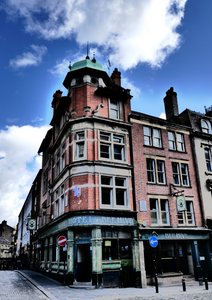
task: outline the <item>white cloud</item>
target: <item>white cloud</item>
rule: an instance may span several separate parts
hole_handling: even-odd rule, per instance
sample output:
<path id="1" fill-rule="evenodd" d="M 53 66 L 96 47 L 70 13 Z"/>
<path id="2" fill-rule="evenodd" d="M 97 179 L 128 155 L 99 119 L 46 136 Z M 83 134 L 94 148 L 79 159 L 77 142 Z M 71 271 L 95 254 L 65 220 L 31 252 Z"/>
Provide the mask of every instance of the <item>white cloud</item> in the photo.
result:
<path id="1" fill-rule="evenodd" d="M 162 112 L 159 117 L 159 118 L 167 120 L 166 119 L 166 114 L 163 112 Z"/>
<path id="2" fill-rule="evenodd" d="M 7 0 L 7 4 L 4 9 L 11 15 L 22 16 L 25 20 L 26 31 L 36 33 L 48 40 L 63 38 L 75 38 L 79 44 L 84 44 L 88 41 L 98 46 L 102 46 L 101 51 L 109 51 L 110 55 L 110 59 L 115 65 L 119 65 L 124 69 L 128 69 L 134 67 L 140 63 L 147 63 L 153 66 L 161 66 L 167 56 L 180 46 L 181 38 L 177 30 L 181 23 L 184 16 L 185 5 L 188 0 L 135 0 L 131 1 L 127 0 L 101 0 L 97 1 L 81 0 L 66 0 L 62 1 L 58 0 Z"/>
<path id="3" fill-rule="evenodd" d="M 64 76 L 64 74 L 66 74 L 68 70 L 68 66 L 70 65 L 70 61 L 67 60 L 69 59 L 63 59 L 63 60 L 56 62 L 56 64 L 53 68 L 49 70 L 50 73 L 55 75 Z"/>
<path id="4" fill-rule="evenodd" d="M 9 63 L 10 66 L 16 69 L 19 68 L 23 68 L 31 66 L 36 66 L 41 63 L 42 59 L 45 54 L 47 50 L 47 49 L 45 46 L 31 45 L 31 51 L 27 52 L 25 52 L 22 54 L 13 59 L 10 60 Z"/>
<path id="5" fill-rule="evenodd" d="M 0 130 L 0 153 L 5 157 L 0 160 L 0 168 L 1 172 L 0 181 L 0 218 L 3 220 L 7 220 L 9 225 L 14 226 L 17 224 L 18 219 L 18 215 L 29 191 L 32 183 L 41 165 L 41 159 L 37 154 L 38 149 L 49 127 L 50 126 L 35 127 L 27 125 L 28 126 L 10 126 L 3 130 Z"/>
<path id="6" fill-rule="evenodd" d="M 121 81 L 121 85 L 125 88 L 130 90 L 130 94 L 132 95 L 134 100 L 137 101 L 135 100 L 139 100 L 141 94 L 141 90 L 137 87 L 135 86 L 133 82 L 132 82 L 126 77 L 122 77 Z"/>

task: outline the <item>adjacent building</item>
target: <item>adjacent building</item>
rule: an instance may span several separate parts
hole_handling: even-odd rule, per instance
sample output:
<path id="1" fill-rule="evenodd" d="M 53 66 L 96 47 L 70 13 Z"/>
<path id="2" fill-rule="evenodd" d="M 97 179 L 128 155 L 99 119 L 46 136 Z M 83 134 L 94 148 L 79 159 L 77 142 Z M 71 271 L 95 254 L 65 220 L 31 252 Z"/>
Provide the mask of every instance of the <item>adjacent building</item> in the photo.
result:
<path id="1" fill-rule="evenodd" d="M 37 219 L 39 219 L 40 209 L 40 203 L 41 189 L 40 191 L 41 183 L 41 169 L 34 180 L 31 188 L 29 192 L 21 210 L 18 217 L 17 231 L 16 250 L 16 256 L 18 263 L 18 267 L 38 267 L 35 262 L 38 262 L 38 258 L 36 257 L 37 253 Z"/>
<path id="2" fill-rule="evenodd" d="M 169 116 L 170 111 L 174 112 L 178 111 L 177 100 L 177 95 L 171 87 L 167 92 L 164 100 L 167 119 L 165 120 L 133 111 L 130 116 L 130 120 L 132 124 L 132 144 L 136 207 L 139 230 L 145 261 L 145 268 L 148 282 L 151 282 L 154 272 L 158 273 L 159 281 L 178 280 L 182 274 L 195 276 L 198 279 L 205 272 L 207 277 L 211 275 L 206 265 L 211 264 L 210 252 L 208 248 L 209 244 L 209 230 L 203 226 L 202 219 L 201 202 L 197 187 L 197 182 L 195 166 L 192 149 L 192 132 L 189 126 L 178 124 L 175 119 Z M 151 247 L 149 240 L 154 234 L 158 239 L 158 246 L 155 248 Z M 200 262 L 201 258 L 205 260 L 205 269 L 203 270 Z"/>
<path id="3" fill-rule="evenodd" d="M 4 220 L 0 225 L 0 269 L 2 268 L 6 268 L 10 266 L 12 266 L 12 259 L 14 256 L 14 237 L 15 229 L 12 227 L 8 225 L 6 220 Z"/>

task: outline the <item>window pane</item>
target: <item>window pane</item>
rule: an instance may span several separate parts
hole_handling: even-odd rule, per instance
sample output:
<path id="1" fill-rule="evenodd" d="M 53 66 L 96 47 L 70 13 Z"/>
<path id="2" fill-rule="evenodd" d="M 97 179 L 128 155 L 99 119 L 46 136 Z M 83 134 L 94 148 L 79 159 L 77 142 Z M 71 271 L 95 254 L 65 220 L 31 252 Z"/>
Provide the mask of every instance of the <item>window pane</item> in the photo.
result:
<path id="1" fill-rule="evenodd" d="M 148 182 L 153 182 L 154 184 L 155 180 L 155 173 L 154 160 L 150 159 L 147 159 L 147 178 Z"/>
<path id="2" fill-rule="evenodd" d="M 180 185 L 180 181 L 179 170 L 179 164 L 174 162 L 172 163 L 173 177 L 174 184 L 179 185 Z"/>
<path id="3" fill-rule="evenodd" d="M 205 148 L 205 157 L 207 169 L 209 172 L 212 172 L 212 156 L 211 149 L 207 148 Z"/>
<path id="4" fill-rule="evenodd" d="M 188 165 L 186 164 L 181 164 L 182 179 L 182 185 L 188 186 L 189 185 L 188 170 Z"/>
<path id="5" fill-rule="evenodd" d="M 113 135 L 113 142 L 119 143 L 123 143 L 123 137 L 121 136 Z"/>
<path id="6" fill-rule="evenodd" d="M 110 134 L 102 133 L 100 133 L 100 139 L 106 141 L 110 141 Z"/>
<path id="7" fill-rule="evenodd" d="M 84 132 L 80 132 L 76 134 L 76 139 L 79 140 L 83 140 L 84 138 Z"/>
<path id="8" fill-rule="evenodd" d="M 161 134 L 160 130 L 158 129 L 153 129 L 153 146 L 158 147 L 162 147 Z"/>
<path id="9" fill-rule="evenodd" d="M 188 224 L 194 224 L 194 216 L 193 205 L 192 201 L 186 201 L 187 216 L 187 220 Z"/>
<path id="10" fill-rule="evenodd" d="M 150 212 L 151 210 L 150 215 L 152 224 L 157 224 L 158 222 L 158 213 L 157 209 L 158 209 L 157 203 L 157 199 L 150 199 Z"/>
<path id="11" fill-rule="evenodd" d="M 101 184 L 106 185 L 110 185 L 111 183 L 111 177 L 102 176 L 101 179 Z"/>
<path id="12" fill-rule="evenodd" d="M 110 158 L 110 145 L 102 144 L 100 146 L 100 156 L 103 158 Z"/>
<path id="13" fill-rule="evenodd" d="M 80 158 L 84 156 L 84 142 L 80 142 L 82 143 L 77 143 L 77 157 Z"/>
<path id="14" fill-rule="evenodd" d="M 119 102 L 115 100 L 111 100 L 110 103 L 110 117 L 115 119 L 119 119 Z"/>
<path id="15" fill-rule="evenodd" d="M 126 179 L 117 177 L 116 176 L 115 181 L 116 186 L 125 186 L 125 180 Z"/>
<path id="16" fill-rule="evenodd" d="M 180 151 L 185 151 L 184 140 L 183 134 L 178 133 L 176 134 L 177 142 L 177 150 Z"/>
<path id="17" fill-rule="evenodd" d="M 173 132 L 168 132 L 169 149 L 172 150 L 176 150 L 175 140 L 175 136 Z"/>
<path id="18" fill-rule="evenodd" d="M 158 181 L 158 183 L 165 183 L 165 172 L 164 161 L 158 160 L 157 163 Z"/>
<path id="19" fill-rule="evenodd" d="M 169 213 L 168 204 L 168 200 L 162 199 L 160 201 L 161 216 L 161 220 L 162 224 L 169 224 Z"/>
<path id="20" fill-rule="evenodd" d="M 114 159 L 121 160 L 123 159 L 122 154 L 122 152 L 123 146 L 119 145 L 116 145 L 115 143 L 114 148 Z"/>
<path id="21" fill-rule="evenodd" d="M 184 224 L 184 217 L 183 216 L 184 212 L 178 212 L 178 224 Z"/>
<path id="22" fill-rule="evenodd" d="M 143 128 L 144 132 L 144 143 L 145 145 L 149 145 L 149 147 L 152 143 L 151 142 L 151 129 L 148 127 L 144 126 Z"/>
<path id="23" fill-rule="evenodd" d="M 116 205 L 120 205 L 124 206 L 125 204 L 125 190 L 121 189 L 116 189 Z"/>
<path id="24" fill-rule="evenodd" d="M 203 120 L 201 120 L 201 122 L 202 132 L 207 133 L 209 133 L 209 123 L 207 121 Z"/>
<path id="25" fill-rule="evenodd" d="M 110 188 L 102 187 L 102 204 L 109 205 L 111 204 L 111 190 Z"/>

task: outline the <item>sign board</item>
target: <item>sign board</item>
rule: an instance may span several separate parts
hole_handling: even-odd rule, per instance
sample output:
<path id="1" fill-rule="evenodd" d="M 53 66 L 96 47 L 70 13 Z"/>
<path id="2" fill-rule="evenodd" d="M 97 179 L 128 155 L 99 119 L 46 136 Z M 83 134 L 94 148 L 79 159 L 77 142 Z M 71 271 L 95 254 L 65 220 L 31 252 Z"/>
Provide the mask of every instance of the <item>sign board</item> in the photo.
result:
<path id="1" fill-rule="evenodd" d="M 64 236 L 60 236 L 57 238 L 57 242 L 59 246 L 64 247 L 66 245 L 67 241 L 66 237 Z"/>
<path id="2" fill-rule="evenodd" d="M 149 240 L 149 243 L 151 247 L 156 248 L 158 245 L 158 238 L 155 236 L 151 236 Z"/>
<path id="3" fill-rule="evenodd" d="M 28 222 L 28 229 L 31 230 L 35 230 L 36 228 L 36 220 L 34 219 L 29 219 Z"/>
<path id="4" fill-rule="evenodd" d="M 106 240 L 105 243 L 105 247 L 111 247 L 111 241 L 110 240 Z"/>
<path id="5" fill-rule="evenodd" d="M 185 211 L 186 209 L 186 205 L 185 196 L 183 195 L 178 196 L 176 198 L 177 204 L 177 208 L 178 212 Z"/>

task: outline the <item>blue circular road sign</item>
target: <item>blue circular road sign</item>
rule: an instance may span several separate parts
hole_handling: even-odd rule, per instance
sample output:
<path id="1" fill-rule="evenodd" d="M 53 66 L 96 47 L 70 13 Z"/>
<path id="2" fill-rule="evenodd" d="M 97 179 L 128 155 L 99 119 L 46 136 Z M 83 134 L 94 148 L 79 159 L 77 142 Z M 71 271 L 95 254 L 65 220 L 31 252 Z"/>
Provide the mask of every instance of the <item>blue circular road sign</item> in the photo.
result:
<path id="1" fill-rule="evenodd" d="M 158 246 L 158 238 L 155 236 L 151 236 L 149 240 L 149 242 L 150 246 L 154 248 Z"/>

